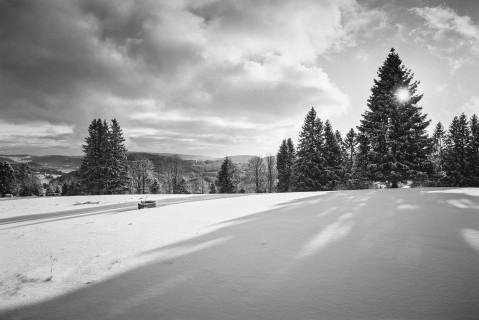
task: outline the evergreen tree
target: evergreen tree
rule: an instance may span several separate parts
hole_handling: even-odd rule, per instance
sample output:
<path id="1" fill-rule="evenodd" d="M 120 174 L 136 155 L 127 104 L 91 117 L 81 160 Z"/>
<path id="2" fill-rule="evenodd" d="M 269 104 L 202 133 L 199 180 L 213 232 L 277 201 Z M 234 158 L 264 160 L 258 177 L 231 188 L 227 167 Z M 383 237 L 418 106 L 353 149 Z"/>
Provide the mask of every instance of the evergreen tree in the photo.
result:
<path id="1" fill-rule="evenodd" d="M 276 163 L 278 174 L 278 181 L 277 188 L 278 192 L 287 192 L 289 188 L 290 180 L 291 176 L 288 176 L 288 146 L 285 138 L 280 146 L 276 159 Z"/>
<path id="2" fill-rule="evenodd" d="M 80 175 L 82 178 L 82 184 L 85 190 L 91 194 L 101 194 L 106 191 L 109 183 L 110 163 L 110 158 L 109 129 L 106 121 L 102 121 L 101 119 L 94 119 L 89 126 L 88 131 L 88 135 L 85 139 L 85 143 L 82 147 L 83 152 L 85 154 L 80 167 Z"/>
<path id="3" fill-rule="evenodd" d="M 111 122 L 109 138 L 109 153 L 108 157 L 109 167 L 109 174 L 108 178 L 109 182 L 109 191 L 113 193 L 122 193 L 127 187 L 129 183 L 127 155 L 127 150 L 124 144 L 125 140 L 122 131 L 118 122 L 116 119 L 112 119 Z"/>
<path id="4" fill-rule="evenodd" d="M 295 148 L 293 142 L 291 138 L 288 138 L 287 143 L 287 148 L 288 158 L 289 164 L 288 162 L 290 174 L 292 174 L 293 167 L 296 157 L 296 153 Z"/>
<path id="5" fill-rule="evenodd" d="M 471 184 L 470 175 L 470 168 L 469 166 L 471 157 L 471 137 L 467 118 L 463 112 L 459 117 L 455 116 L 450 126 L 448 134 L 446 138 L 446 144 L 447 148 L 444 156 L 444 167 L 446 172 L 448 184 L 452 186 L 467 186 Z"/>
<path id="6" fill-rule="evenodd" d="M 470 120 L 470 124 L 471 138 L 470 145 L 471 151 L 470 164 L 472 176 L 472 183 L 471 185 L 475 187 L 479 187 L 479 121 L 478 116 L 474 114 Z"/>
<path id="7" fill-rule="evenodd" d="M 13 194 L 12 187 L 13 184 L 15 179 L 15 172 L 8 162 L 0 163 L 0 196 L 2 195 L 9 194 Z"/>
<path id="8" fill-rule="evenodd" d="M 278 178 L 277 189 L 278 192 L 285 192 L 293 190 L 293 169 L 296 157 L 296 153 L 294 145 L 290 137 L 289 139 L 283 141 L 276 157 L 276 166 Z"/>
<path id="9" fill-rule="evenodd" d="M 357 136 L 353 128 L 352 127 L 348 133 L 347 133 L 345 138 L 343 142 L 343 147 L 345 150 L 346 157 L 345 162 L 345 168 L 348 173 L 352 173 L 353 171 L 356 154 L 358 142 L 356 138 L 357 138 Z"/>
<path id="10" fill-rule="evenodd" d="M 69 184 L 66 182 L 65 181 L 62 185 L 61 190 L 61 194 L 64 196 L 68 195 L 69 191 L 70 191 L 69 188 Z"/>
<path id="11" fill-rule="evenodd" d="M 357 146 L 357 151 L 354 166 L 356 174 L 356 178 L 366 186 L 366 184 L 369 184 L 369 177 L 368 170 L 369 160 L 369 156 L 371 149 L 371 144 L 369 139 L 366 134 L 359 131 L 356 136 Z"/>
<path id="12" fill-rule="evenodd" d="M 209 189 L 210 187 L 209 192 L 209 194 L 215 194 L 216 192 L 216 187 L 214 182 L 212 181 L 210 184 Z"/>
<path id="13" fill-rule="evenodd" d="M 296 159 L 293 170 L 295 175 L 294 182 L 294 191 L 312 191 L 323 190 L 328 178 L 325 175 L 325 160 L 323 156 L 324 141 L 323 132 L 323 124 L 320 119 L 316 117 L 316 111 L 312 107 L 306 117 L 299 136 L 299 141 L 296 153 Z"/>
<path id="14" fill-rule="evenodd" d="M 340 145 L 337 138 L 341 139 L 334 133 L 330 122 L 328 119 L 325 123 L 324 134 L 324 147 L 323 151 L 325 163 L 325 168 L 327 179 L 327 183 L 324 188 L 331 190 L 336 188 L 340 181 L 342 160 L 342 154 Z"/>
<path id="15" fill-rule="evenodd" d="M 343 139 L 341 134 L 339 130 L 336 130 L 335 132 L 335 136 L 338 144 L 341 151 L 341 162 L 343 166 L 343 170 L 344 168 L 344 164 L 345 166 L 348 159 L 347 158 L 347 151 L 344 143 L 344 139 Z"/>
<path id="16" fill-rule="evenodd" d="M 443 126 L 441 122 L 438 122 L 435 128 L 433 135 L 432 153 L 433 157 L 436 167 L 436 171 L 440 172 L 443 171 L 444 163 L 444 144 L 445 134 L 446 134 Z"/>
<path id="17" fill-rule="evenodd" d="M 112 146 L 110 142 L 111 134 L 110 129 L 105 119 L 100 124 L 98 134 L 100 138 L 100 150 L 98 166 L 101 174 L 98 187 L 99 187 L 100 193 L 110 193 L 112 179 Z"/>
<path id="18" fill-rule="evenodd" d="M 124 192 L 129 183 L 127 155 L 127 150 L 124 144 L 123 134 L 117 119 L 112 119 L 110 128 L 105 120 L 94 119 L 89 126 L 88 131 L 88 135 L 85 139 L 85 143 L 82 147 L 84 155 L 80 169 L 82 183 L 84 190 L 92 194 L 115 193 L 120 193 Z"/>
<path id="19" fill-rule="evenodd" d="M 218 179 L 219 193 L 234 193 L 236 190 L 235 182 L 234 181 L 234 177 L 236 169 L 234 165 L 228 157 L 226 156 L 223 161 L 218 174 Z"/>
<path id="20" fill-rule="evenodd" d="M 358 126 L 359 134 L 358 140 L 360 144 L 359 151 L 359 163 L 363 172 L 370 180 L 390 183 L 393 188 L 398 187 L 398 183 L 407 181 L 424 179 L 432 170 L 432 165 L 427 157 L 430 143 L 426 130 L 430 122 L 422 112 L 422 108 L 416 105 L 423 96 L 416 93 L 419 82 L 413 80 L 413 74 L 402 65 L 402 61 L 392 48 L 384 63 L 379 69 L 378 78 L 374 80 L 371 96 L 368 100 L 368 110 L 363 115 L 360 126 Z"/>
<path id="21" fill-rule="evenodd" d="M 160 186 L 159 182 L 157 178 L 154 178 L 153 181 L 149 187 L 151 195 L 152 194 L 156 194 L 160 193 Z"/>

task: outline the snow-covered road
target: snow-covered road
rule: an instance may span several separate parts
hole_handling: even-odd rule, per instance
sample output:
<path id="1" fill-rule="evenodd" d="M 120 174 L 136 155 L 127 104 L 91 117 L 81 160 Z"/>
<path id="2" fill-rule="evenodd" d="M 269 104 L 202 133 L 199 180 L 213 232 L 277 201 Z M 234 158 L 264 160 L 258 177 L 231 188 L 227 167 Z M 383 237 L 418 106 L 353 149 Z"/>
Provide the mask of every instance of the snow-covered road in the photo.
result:
<path id="1" fill-rule="evenodd" d="M 158 196 L 164 205 L 156 209 L 123 211 L 114 213 L 107 211 L 93 215 L 69 215 L 67 219 L 39 219 L 32 222 L 5 221 L 0 225 L 2 310 L 0 319 L 479 319 L 479 189 L 400 189 L 232 196 Z M 9 213 L 0 208 L 0 218 L 21 215 Z M 37 214 L 48 213 L 47 207 Z"/>
<path id="2" fill-rule="evenodd" d="M 137 209 L 137 202 L 128 202 L 126 203 L 114 204 L 98 206 L 88 207 L 84 207 L 77 209 L 43 213 L 39 214 L 25 214 L 20 216 L 16 215 L 10 217 L 0 218 L 0 225 L 7 225 L 15 223 L 35 223 L 35 221 L 40 221 L 44 222 L 45 220 L 50 221 L 59 220 L 70 217 L 78 217 L 88 215 L 92 215 L 105 212 L 114 213 L 119 213 L 125 211 L 129 211 Z M 21 199 L 17 200 L 21 202 Z"/>

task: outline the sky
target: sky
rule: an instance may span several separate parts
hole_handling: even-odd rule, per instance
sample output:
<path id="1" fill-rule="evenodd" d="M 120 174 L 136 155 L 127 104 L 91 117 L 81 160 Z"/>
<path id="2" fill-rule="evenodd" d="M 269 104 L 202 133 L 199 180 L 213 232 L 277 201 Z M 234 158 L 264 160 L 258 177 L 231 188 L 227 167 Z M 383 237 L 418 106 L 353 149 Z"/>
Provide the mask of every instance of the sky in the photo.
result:
<path id="1" fill-rule="evenodd" d="M 439 120 L 447 127 L 455 115 L 479 113 L 479 2 L 471 0 L 297 0 L 293 1 L 277 0 L 220 0 L 108 1 L 86 0 L 0 0 L 0 154 L 45 154 L 80 155 L 89 124 L 96 118 L 119 120 L 129 151 L 160 152 L 216 156 L 247 154 L 263 156 L 276 153 L 283 139 L 291 137 L 296 144 L 306 113 L 314 106 L 323 122 L 327 119 L 344 135 L 359 124 L 378 70 L 393 47 L 420 83 L 419 90 L 424 96 L 420 103 L 431 122 L 431 130 Z"/>

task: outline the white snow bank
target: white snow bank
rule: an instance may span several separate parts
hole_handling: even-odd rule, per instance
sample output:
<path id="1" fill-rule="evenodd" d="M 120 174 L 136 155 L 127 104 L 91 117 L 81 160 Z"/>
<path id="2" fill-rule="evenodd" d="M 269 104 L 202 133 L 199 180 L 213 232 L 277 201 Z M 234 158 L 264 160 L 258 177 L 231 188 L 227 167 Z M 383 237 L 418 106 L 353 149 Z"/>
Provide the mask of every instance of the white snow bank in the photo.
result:
<path id="1" fill-rule="evenodd" d="M 47 299 L 114 276 L 127 270 L 152 261 L 171 259 L 217 245 L 219 240 L 196 245 L 153 251 L 160 247 L 164 247 L 179 241 L 196 237 L 248 221 L 228 221 L 256 213 L 281 207 L 284 203 L 322 193 L 287 193 L 289 194 L 239 195 L 148 195 L 148 199 L 157 200 L 160 207 L 137 210 L 136 201 L 146 196 L 139 195 L 82 196 L 18 199 L 1 202 L 0 210 L 0 249 L 2 256 L 0 263 L 0 281 L 2 288 L 0 303 L 0 309 Z M 109 207 L 105 210 L 105 205 L 128 203 L 135 201 L 131 205 L 116 209 Z M 143 254 L 150 251 L 155 253 Z"/>
<path id="2" fill-rule="evenodd" d="M 479 197 L 479 188 L 439 188 L 439 189 L 423 191 L 426 193 L 434 194 L 435 193 L 454 194 L 461 194 L 471 196 L 475 196 Z"/>
<path id="3" fill-rule="evenodd" d="M 137 210 L 133 204 L 121 204 L 60 213 L 31 215 L 0 219 L 1 273 L 0 318 L 13 319 L 318 319 L 477 319 L 479 281 L 479 189 L 398 189 L 282 194 L 181 196 L 177 198 L 159 196 L 160 208 Z M 14 306 L 22 306 L 16 310 L 4 310 Z"/>

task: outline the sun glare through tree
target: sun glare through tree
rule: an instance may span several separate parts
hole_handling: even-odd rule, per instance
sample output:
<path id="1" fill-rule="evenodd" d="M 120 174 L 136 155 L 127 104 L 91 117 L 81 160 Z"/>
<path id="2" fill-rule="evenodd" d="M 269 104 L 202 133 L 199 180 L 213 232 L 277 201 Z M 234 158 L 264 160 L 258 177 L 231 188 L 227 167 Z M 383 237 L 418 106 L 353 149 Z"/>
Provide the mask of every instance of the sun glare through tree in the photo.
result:
<path id="1" fill-rule="evenodd" d="M 398 101 L 402 103 L 406 102 L 410 99 L 410 95 L 408 90 L 405 88 L 401 88 L 397 90 L 396 94 L 395 94 Z"/>

